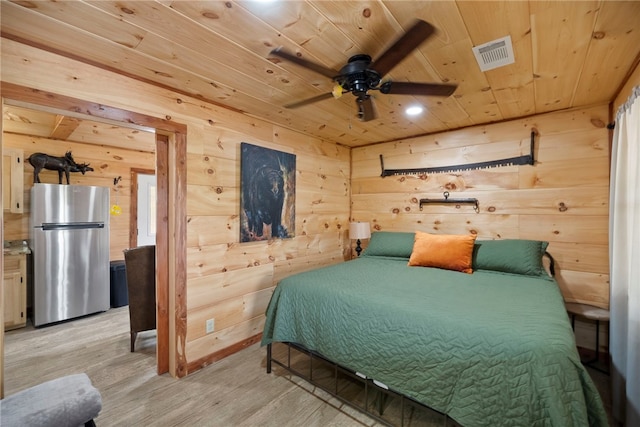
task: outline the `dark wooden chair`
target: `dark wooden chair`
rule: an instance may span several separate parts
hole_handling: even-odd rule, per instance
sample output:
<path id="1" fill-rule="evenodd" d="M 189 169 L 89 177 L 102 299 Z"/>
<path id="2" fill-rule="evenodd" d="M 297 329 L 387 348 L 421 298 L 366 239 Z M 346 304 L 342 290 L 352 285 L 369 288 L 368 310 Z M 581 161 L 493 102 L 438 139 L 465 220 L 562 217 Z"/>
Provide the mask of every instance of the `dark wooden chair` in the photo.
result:
<path id="1" fill-rule="evenodd" d="M 155 246 L 143 246 L 124 250 L 125 265 L 127 281 L 131 340 L 131 352 L 135 352 L 135 342 L 138 332 L 156 329 L 156 279 L 155 256 Z"/>

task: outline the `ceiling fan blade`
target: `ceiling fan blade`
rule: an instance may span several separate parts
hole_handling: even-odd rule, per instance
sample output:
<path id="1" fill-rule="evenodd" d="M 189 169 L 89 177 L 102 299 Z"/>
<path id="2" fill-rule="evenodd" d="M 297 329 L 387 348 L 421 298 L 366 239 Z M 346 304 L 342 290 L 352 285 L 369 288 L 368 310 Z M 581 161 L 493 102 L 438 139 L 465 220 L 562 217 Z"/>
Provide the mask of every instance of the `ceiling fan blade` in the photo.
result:
<path id="1" fill-rule="evenodd" d="M 311 98 L 284 105 L 285 108 L 291 108 L 289 109 L 297 108 L 303 106 L 323 100 L 331 98 L 334 98 L 334 95 L 330 92 L 328 93 L 322 94 Z"/>
<path id="2" fill-rule="evenodd" d="M 358 116 L 360 120 L 364 122 L 372 120 L 376 118 L 376 114 L 372 99 L 370 95 L 366 95 L 355 99 L 358 107 Z"/>
<path id="3" fill-rule="evenodd" d="M 330 69 L 318 64 L 308 61 L 286 51 L 280 47 L 275 49 L 270 52 L 271 55 L 274 55 L 289 61 L 297 64 L 308 69 L 332 79 L 333 79 L 340 74 L 334 70 Z"/>
<path id="4" fill-rule="evenodd" d="M 391 82 L 390 81 L 383 83 L 380 87 L 380 92 L 387 94 L 391 94 L 433 96 L 441 96 L 445 97 L 449 96 L 455 92 L 457 85 L 453 84 L 441 84 L 423 83 L 401 82 Z"/>
<path id="5" fill-rule="evenodd" d="M 417 20 L 413 26 L 390 47 L 375 60 L 371 67 L 378 72 L 381 77 L 385 75 L 431 35 L 435 32 L 435 28 L 430 24 L 421 20 Z"/>

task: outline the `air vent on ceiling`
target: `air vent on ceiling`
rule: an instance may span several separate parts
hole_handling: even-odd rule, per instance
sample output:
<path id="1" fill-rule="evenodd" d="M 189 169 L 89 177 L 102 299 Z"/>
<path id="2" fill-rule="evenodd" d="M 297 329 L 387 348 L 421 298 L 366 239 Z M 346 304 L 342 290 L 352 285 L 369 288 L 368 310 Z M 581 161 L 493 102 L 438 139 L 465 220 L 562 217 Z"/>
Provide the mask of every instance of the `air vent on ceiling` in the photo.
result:
<path id="1" fill-rule="evenodd" d="M 515 62 L 510 35 L 475 47 L 472 49 L 482 72 L 507 65 Z"/>

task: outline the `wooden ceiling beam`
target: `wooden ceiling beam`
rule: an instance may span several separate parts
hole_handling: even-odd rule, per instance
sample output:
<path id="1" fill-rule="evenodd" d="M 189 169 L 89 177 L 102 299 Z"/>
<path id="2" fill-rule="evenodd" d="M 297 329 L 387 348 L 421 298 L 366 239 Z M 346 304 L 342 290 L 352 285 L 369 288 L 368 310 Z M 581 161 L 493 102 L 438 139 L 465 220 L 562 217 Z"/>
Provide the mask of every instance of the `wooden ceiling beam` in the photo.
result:
<path id="1" fill-rule="evenodd" d="M 77 129 L 81 122 L 81 120 L 76 118 L 62 115 L 57 115 L 55 121 L 54 125 L 50 134 L 49 137 L 55 139 L 67 140 L 76 129 Z"/>

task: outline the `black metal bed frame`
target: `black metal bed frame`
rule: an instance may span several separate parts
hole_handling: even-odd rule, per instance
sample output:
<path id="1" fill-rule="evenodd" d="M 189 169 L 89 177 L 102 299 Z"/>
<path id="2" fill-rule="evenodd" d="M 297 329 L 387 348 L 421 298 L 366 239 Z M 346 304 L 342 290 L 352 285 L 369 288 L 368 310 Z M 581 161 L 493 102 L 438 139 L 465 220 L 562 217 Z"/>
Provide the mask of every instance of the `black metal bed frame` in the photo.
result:
<path id="1" fill-rule="evenodd" d="M 340 365 L 314 351 L 307 349 L 303 346 L 295 343 L 283 342 L 278 344 L 287 345 L 286 361 L 279 360 L 273 356 L 272 344 L 267 344 L 267 360 L 266 369 L 268 374 L 272 372 L 272 367 L 274 363 L 289 372 L 305 380 L 314 386 L 323 390 L 340 401 L 386 425 L 404 427 L 406 422 L 405 411 L 410 407 L 426 410 L 442 418 L 442 426 L 461 426 L 448 416 L 403 394 L 390 389 L 381 383 Z M 351 400 L 340 394 L 338 387 L 340 374 L 364 387 L 364 402 L 361 406 L 356 404 Z M 314 360 L 327 364 L 333 368 L 333 388 L 315 379 L 313 374 Z M 385 407 L 392 398 L 397 398 L 400 402 L 400 424 L 394 424 L 392 420 L 384 418 Z M 292 349 L 308 357 L 308 373 L 295 369 L 292 365 Z"/>

